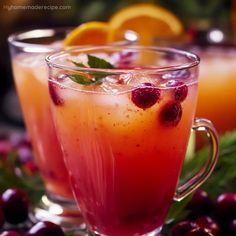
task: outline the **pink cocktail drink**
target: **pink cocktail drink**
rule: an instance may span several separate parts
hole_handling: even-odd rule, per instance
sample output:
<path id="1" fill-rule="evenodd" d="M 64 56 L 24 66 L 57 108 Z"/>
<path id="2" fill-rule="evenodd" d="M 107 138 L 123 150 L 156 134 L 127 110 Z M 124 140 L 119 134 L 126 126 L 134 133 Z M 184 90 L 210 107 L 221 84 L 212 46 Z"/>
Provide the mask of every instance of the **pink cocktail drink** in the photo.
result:
<path id="1" fill-rule="evenodd" d="M 13 70 L 17 91 L 24 116 L 25 123 L 33 144 L 33 148 L 35 155 L 36 161 L 45 184 L 46 190 L 52 194 L 73 200 L 72 192 L 69 184 L 68 177 L 63 160 L 61 149 L 56 136 L 54 125 L 53 125 L 49 103 L 48 87 L 47 82 L 47 70 L 44 59 L 46 54 L 34 56 L 36 55 L 22 54 L 14 57 L 12 61 Z"/>
<path id="2" fill-rule="evenodd" d="M 173 50 L 147 48 L 146 50 L 138 47 L 122 48 L 101 47 L 97 48 L 72 50 L 65 53 L 57 54 L 48 58 L 50 73 L 49 88 L 57 133 L 63 148 L 66 165 L 71 177 L 71 181 L 74 193 L 89 229 L 101 235 L 123 236 L 138 235 L 148 235 L 152 232 L 158 233 L 162 226 L 175 193 L 177 184 L 186 150 L 194 115 L 197 98 L 197 58 L 186 57 L 181 52 Z M 112 63 L 115 68 L 107 70 L 88 68 L 91 64 L 91 56 L 100 57 Z M 79 66 L 74 67 L 72 61 Z M 79 78 L 76 84 L 75 77 Z"/>
<path id="3" fill-rule="evenodd" d="M 41 201 L 34 210 L 36 218 L 50 220 L 59 223 L 63 226 L 63 222 L 67 222 L 65 226 L 69 228 L 73 221 L 81 221 L 81 216 L 78 210 L 74 207 L 75 203 L 70 185 L 68 173 L 66 169 L 60 145 L 57 138 L 50 108 L 50 99 L 48 91 L 48 80 L 47 68 L 45 60 L 46 55 L 61 48 L 61 43 L 60 39 L 64 39 L 68 29 L 63 28 L 61 29 L 42 29 L 34 30 L 13 35 L 9 37 L 9 42 L 11 54 L 11 59 L 15 83 L 21 106 L 26 127 L 33 144 L 33 150 L 35 155 L 35 159 L 44 183 L 46 192 Z"/>

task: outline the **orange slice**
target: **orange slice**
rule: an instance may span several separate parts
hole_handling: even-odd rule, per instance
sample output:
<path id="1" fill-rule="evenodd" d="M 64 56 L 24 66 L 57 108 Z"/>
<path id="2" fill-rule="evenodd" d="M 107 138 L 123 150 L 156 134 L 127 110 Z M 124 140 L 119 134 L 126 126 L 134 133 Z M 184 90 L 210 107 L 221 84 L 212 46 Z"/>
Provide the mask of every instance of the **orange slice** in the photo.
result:
<path id="1" fill-rule="evenodd" d="M 64 45 L 66 46 L 85 45 L 94 44 L 98 45 L 107 43 L 108 37 L 109 26 L 108 23 L 104 22 L 96 21 L 92 21 L 90 22 L 84 23 L 77 27 L 69 33 L 65 39 L 64 40 Z"/>
<path id="2" fill-rule="evenodd" d="M 137 4 L 131 5 L 122 9 L 116 13 L 110 18 L 109 23 L 110 28 L 109 33 L 109 41 L 117 41 L 124 40 L 124 35 L 127 30 L 131 30 L 136 32 L 138 34 L 140 43 L 145 45 L 149 44 L 153 44 L 155 38 L 170 38 L 174 36 L 179 36 L 183 31 L 183 27 L 180 21 L 173 13 L 166 9 L 157 5 L 145 3 Z"/>

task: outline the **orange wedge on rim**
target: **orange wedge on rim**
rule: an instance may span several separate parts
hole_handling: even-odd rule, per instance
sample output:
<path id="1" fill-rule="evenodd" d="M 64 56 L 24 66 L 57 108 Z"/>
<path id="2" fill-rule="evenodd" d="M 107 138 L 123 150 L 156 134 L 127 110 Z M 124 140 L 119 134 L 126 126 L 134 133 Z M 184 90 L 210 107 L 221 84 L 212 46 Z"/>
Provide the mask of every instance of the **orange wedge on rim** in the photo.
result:
<path id="1" fill-rule="evenodd" d="M 145 45 L 154 43 L 155 38 L 169 38 L 181 35 L 183 31 L 183 27 L 180 21 L 173 13 L 166 9 L 157 5 L 143 3 L 131 5 L 122 9 L 116 13 L 110 18 L 109 23 L 110 28 L 109 31 L 109 42 L 124 40 L 124 35 L 127 30 L 131 30 L 137 33 L 139 37 L 139 42 Z"/>
<path id="2" fill-rule="evenodd" d="M 96 44 L 96 45 L 105 44 L 108 40 L 108 32 L 109 27 L 108 23 L 104 22 L 96 21 L 92 21 L 90 22 L 84 23 L 79 26 L 70 32 L 64 40 L 64 45 L 67 46 L 83 45 Z"/>

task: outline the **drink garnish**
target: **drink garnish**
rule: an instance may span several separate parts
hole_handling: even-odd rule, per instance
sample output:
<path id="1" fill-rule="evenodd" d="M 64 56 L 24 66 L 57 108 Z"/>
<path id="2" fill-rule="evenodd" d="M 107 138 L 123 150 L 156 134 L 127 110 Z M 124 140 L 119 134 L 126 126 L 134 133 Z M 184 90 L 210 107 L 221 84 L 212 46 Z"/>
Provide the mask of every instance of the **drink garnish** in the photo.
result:
<path id="1" fill-rule="evenodd" d="M 102 83 L 104 78 L 107 76 L 111 75 L 113 74 L 109 72 L 95 71 L 81 71 L 80 73 L 72 74 L 67 74 L 68 77 L 75 82 L 84 85 L 98 85 Z M 105 69 L 112 69 L 115 67 L 110 63 L 108 62 L 104 59 L 91 55 L 87 54 L 88 59 L 88 63 L 87 61 L 88 66 L 80 62 L 77 62 L 72 60 L 71 62 L 76 66 L 80 68 L 86 68 Z"/>
<path id="2" fill-rule="evenodd" d="M 137 88 L 132 91 L 132 95 L 131 99 L 135 105 L 139 107 L 139 108 L 146 109 L 152 106 L 157 102 L 159 101 L 161 92 L 160 89 L 156 88 L 155 85 L 154 85 L 150 83 L 144 83 L 143 82 L 142 87 Z"/>

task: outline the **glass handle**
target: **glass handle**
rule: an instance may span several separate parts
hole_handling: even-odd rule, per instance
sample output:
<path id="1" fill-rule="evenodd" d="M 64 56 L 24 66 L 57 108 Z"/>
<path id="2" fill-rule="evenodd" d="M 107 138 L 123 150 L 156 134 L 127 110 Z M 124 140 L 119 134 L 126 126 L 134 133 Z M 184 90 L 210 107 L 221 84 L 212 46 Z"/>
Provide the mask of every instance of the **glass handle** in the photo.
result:
<path id="1" fill-rule="evenodd" d="M 202 118 L 195 118 L 193 124 L 192 129 L 195 131 L 204 131 L 208 137 L 208 139 L 210 143 L 210 152 L 205 164 L 203 166 L 197 173 L 186 182 L 182 185 L 177 188 L 174 198 L 174 200 L 179 201 L 180 201 L 190 194 L 205 182 L 212 172 L 217 162 L 219 154 L 219 145 L 218 136 L 216 131 L 213 125 L 209 120 Z"/>

